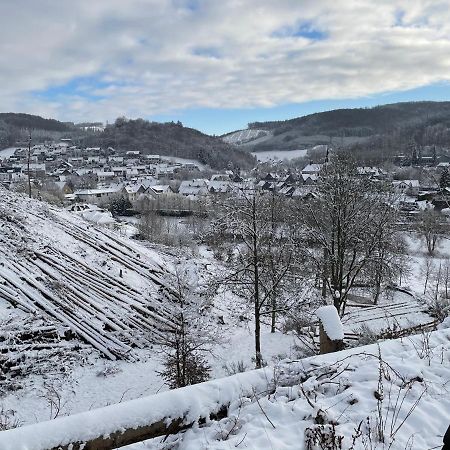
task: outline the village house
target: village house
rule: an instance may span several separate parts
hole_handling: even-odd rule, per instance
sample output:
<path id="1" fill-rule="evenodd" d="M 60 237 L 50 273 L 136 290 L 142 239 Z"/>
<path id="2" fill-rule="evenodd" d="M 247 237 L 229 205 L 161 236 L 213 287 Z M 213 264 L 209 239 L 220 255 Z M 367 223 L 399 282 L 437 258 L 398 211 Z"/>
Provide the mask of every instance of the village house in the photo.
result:
<path id="1" fill-rule="evenodd" d="M 163 194 L 169 195 L 171 194 L 175 194 L 175 192 L 171 187 L 170 185 L 153 185 L 148 188 L 146 192 L 148 194 L 155 198 Z"/>
<path id="2" fill-rule="evenodd" d="M 159 155 L 149 154 L 151 155 L 146 155 L 146 157 L 145 157 L 148 162 L 148 163 L 153 164 L 157 164 L 161 162 L 161 158 L 160 155 Z"/>
<path id="3" fill-rule="evenodd" d="M 41 178 L 45 176 L 46 172 L 46 164 L 44 163 L 30 163 L 30 176 L 37 177 Z M 17 166 L 12 166 L 15 167 L 20 167 L 23 173 L 27 175 L 28 175 L 28 165 L 26 164 L 22 164 Z"/>
<path id="4" fill-rule="evenodd" d="M 8 182 L 6 183 L 12 182 L 19 181 L 22 176 L 22 172 L 21 168 L 17 167 L 0 167 L 0 182 Z"/>
<path id="5" fill-rule="evenodd" d="M 115 173 L 111 171 L 106 172 L 102 171 L 98 171 L 97 173 L 98 181 L 100 182 L 104 182 L 110 180 L 111 180 L 115 177 Z"/>
<path id="6" fill-rule="evenodd" d="M 302 184 L 307 185 L 312 185 L 316 183 L 319 178 L 319 175 L 315 173 L 309 173 L 311 174 L 305 173 L 301 173 L 301 180 Z"/>
<path id="7" fill-rule="evenodd" d="M 231 192 L 232 188 L 232 184 L 230 180 L 226 181 L 220 180 L 210 180 L 207 185 L 208 187 L 208 192 L 211 194 L 225 194 Z"/>
<path id="8" fill-rule="evenodd" d="M 202 179 L 193 179 L 195 180 L 182 181 L 179 187 L 178 192 L 185 197 L 196 198 L 207 195 L 208 193 L 208 186 L 207 184 L 208 180 Z"/>
<path id="9" fill-rule="evenodd" d="M 156 175 L 158 180 L 162 179 L 166 179 L 173 180 L 174 178 L 174 167 L 159 167 L 156 172 Z"/>
<path id="10" fill-rule="evenodd" d="M 70 184 L 65 181 L 55 181 L 54 183 L 55 185 L 62 194 L 66 195 L 73 194 L 73 190 Z"/>
<path id="11" fill-rule="evenodd" d="M 147 189 L 141 184 L 131 184 L 125 186 L 125 190 L 127 194 L 128 198 L 129 201 L 133 204 L 135 203 L 141 194 L 145 193 Z"/>
<path id="12" fill-rule="evenodd" d="M 124 161 L 124 157 L 122 156 L 109 156 L 108 158 L 108 162 L 112 162 L 122 164 Z"/>
<path id="13" fill-rule="evenodd" d="M 310 175 L 318 175 L 322 169 L 323 165 L 324 164 L 318 164 L 310 163 L 302 169 L 301 174 Z"/>
<path id="14" fill-rule="evenodd" d="M 392 182 L 393 188 L 398 192 L 411 196 L 416 196 L 419 194 L 420 186 L 419 180 L 398 180 Z"/>
<path id="15" fill-rule="evenodd" d="M 123 186 L 124 185 L 113 185 L 101 188 L 93 189 L 78 190 L 74 192 L 75 199 L 81 202 L 91 203 L 99 205 L 112 198 L 118 196 L 122 195 L 127 196 L 127 193 Z"/>
<path id="16" fill-rule="evenodd" d="M 127 167 L 121 166 L 117 166 L 119 167 L 111 167 L 111 169 L 110 169 L 114 174 L 115 177 L 120 178 L 125 178 L 127 174 Z"/>

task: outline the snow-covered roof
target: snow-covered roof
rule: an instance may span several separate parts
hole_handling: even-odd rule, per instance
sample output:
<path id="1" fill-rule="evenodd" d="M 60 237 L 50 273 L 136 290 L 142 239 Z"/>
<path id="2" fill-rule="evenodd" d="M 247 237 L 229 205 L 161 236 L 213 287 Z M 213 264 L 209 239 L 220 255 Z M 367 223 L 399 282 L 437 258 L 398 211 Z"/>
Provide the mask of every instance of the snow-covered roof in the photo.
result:
<path id="1" fill-rule="evenodd" d="M 123 186 L 112 186 L 108 187 L 105 187 L 96 189 L 92 189 L 78 190 L 73 193 L 78 196 L 89 195 L 103 194 L 110 193 L 115 193 L 120 192 L 123 188 Z"/>
<path id="2" fill-rule="evenodd" d="M 411 187 L 411 188 L 420 187 L 420 183 L 419 180 L 397 180 L 392 182 L 394 186 L 401 186 L 403 185 Z"/>
<path id="3" fill-rule="evenodd" d="M 188 186 L 180 186 L 179 189 L 179 193 L 185 196 L 190 196 L 203 195 L 207 194 L 208 190 L 206 186 L 205 185 L 201 186 L 192 186 L 186 185 Z"/>
<path id="4" fill-rule="evenodd" d="M 319 176 L 315 173 L 302 173 L 301 176 L 303 181 L 309 180 L 308 179 L 313 181 L 317 181 Z"/>
<path id="5" fill-rule="evenodd" d="M 321 164 L 308 164 L 303 170 L 302 168 L 302 173 L 317 173 L 321 170 L 323 165 Z"/>
<path id="6" fill-rule="evenodd" d="M 205 179 L 195 179 L 191 180 L 185 180 L 180 183 L 180 187 L 184 187 L 183 188 L 188 186 L 191 187 L 204 187 L 208 185 L 209 180 Z"/>
<path id="7" fill-rule="evenodd" d="M 103 171 L 98 171 L 97 174 L 98 177 L 114 177 L 115 175 L 115 173 L 111 171 L 107 172 Z"/>
<path id="8" fill-rule="evenodd" d="M 153 185 L 149 187 L 151 188 L 154 192 L 159 194 L 164 193 L 172 192 L 172 187 L 171 189 L 170 185 Z"/>
<path id="9" fill-rule="evenodd" d="M 223 193 L 227 192 L 230 188 L 231 181 L 227 181 L 213 180 L 208 182 L 208 190 L 213 190 L 216 192 L 223 192 Z"/>
<path id="10" fill-rule="evenodd" d="M 131 185 L 126 185 L 125 188 L 126 192 L 131 194 L 132 193 L 136 193 L 140 190 L 145 190 L 145 187 L 140 184 L 133 184 Z"/>

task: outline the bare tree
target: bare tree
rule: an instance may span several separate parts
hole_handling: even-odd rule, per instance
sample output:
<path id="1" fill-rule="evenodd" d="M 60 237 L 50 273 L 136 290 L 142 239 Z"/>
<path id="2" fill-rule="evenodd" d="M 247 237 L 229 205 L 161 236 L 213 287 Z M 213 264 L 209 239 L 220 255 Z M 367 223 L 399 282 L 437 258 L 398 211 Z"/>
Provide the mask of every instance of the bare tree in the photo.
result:
<path id="1" fill-rule="evenodd" d="M 429 280 L 432 273 L 433 273 L 434 267 L 433 259 L 429 256 L 427 258 L 426 256 L 422 269 L 421 267 L 421 272 L 424 277 L 424 289 L 423 293 L 425 296 L 427 289 Z"/>
<path id="2" fill-rule="evenodd" d="M 278 302 L 284 289 L 284 282 L 293 268 L 294 248 L 292 239 L 282 217 L 285 206 L 283 197 L 258 191 L 254 188 L 238 192 L 216 206 L 219 211 L 219 218 L 212 223 L 213 232 L 227 236 L 233 241 L 233 248 L 229 255 L 229 272 L 221 281 L 238 287 L 241 293 L 246 294 L 253 304 L 255 347 L 255 359 L 257 368 L 262 367 L 261 340 L 261 319 L 266 315 L 271 315 L 271 327 L 274 332 L 277 313 L 282 309 Z"/>
<path id="3" fill-rule="evenodd" d="M 374 282 L 376 286 L 381 286 L 381 282 L 394 268 L 397 263 L 389 250 L 399 236 L 395 233 L 396 212 L 391 194 L 384 185 L 358 176 L 355 163 L 350 156 L 344 153 L 334 154 L 329 162 L 323 169 L 318 182 L 315 199 L 299 204 L 299 224 L 302 228 L 302 248 L 323 278 L 323 295 L 330 295 L 337 310 L 343 315 L 349 292 L 358 280 L 368 278 L 368 272 L 375 270 L 377 276 Z M 374 294 L 378 300 L 379 287 Z"/>
<path id="4" fill-rule="evenodd" d="M 161 236 L 163 225 L 163 221 L 162 217 L 155 212 L 150 210 L 146 210 L 142 212 L 139 220 L 138 227 L 140 234 L 146 239 L 153 242 L 158 242 Z"/>
<path id="5" fill-rule="evenodd" d="M 433 210 L 429 209 L 422 212 L 419 217 L 418 230 L 420 234 L 424 239 L 427 247 L 428 255 L 433 256 L 435 252 L 437 246 L 442 237 L 442 219 L 441 214 Z"/>

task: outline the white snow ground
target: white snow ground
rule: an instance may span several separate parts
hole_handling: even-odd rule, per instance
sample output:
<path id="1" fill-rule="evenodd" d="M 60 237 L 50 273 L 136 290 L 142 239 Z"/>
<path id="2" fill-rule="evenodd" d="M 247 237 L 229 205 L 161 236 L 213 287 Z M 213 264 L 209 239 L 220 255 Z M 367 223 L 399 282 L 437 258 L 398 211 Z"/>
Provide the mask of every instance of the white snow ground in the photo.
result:
<path id="1" fill-rule="evenodd" d="M 99 280 L 104 276 L 111 282 L 118 279 L 122 268 L 124 284 L 150 296 L 154 291 L 153 282 L 146 277 L 148 267 L 160 274 L 173 270 L 174 261 L 181 260 L 193 265 L 201 279 L 205 274 L 218 269 L 210 253 L 201 248 L 197 256 L 172 249 L 149 248 L 106 229 L 95 227 L 70 213 L 2 190 L 2 202 L 0 206 L 0 261 L 7 265 L 0 267 L 0 271 L 10 264 L 23 264 L 34 277 L 47 278 L 30 258 L 33 252 L 45 253 L 58 259 L 65 251 L 72 259 L 85 261 L 88 268 L 95 271 Z M 1 393 L 0 407 L 17 411 L 16 417 L 22 425 L 49 419 L 55 412 L 51 404 L 52 396 L 60 396 L 62 405 L 60 415 L 71 414 L 152 394 L 167 389 L 156 372 L 160 367 L 160 359 L 154 348 L 145 345 L 133 351 L 134 361 L 106 361 L 93 347 L 82 347 L 78 350 L 67 350 L 64 360 L 56 354 L 48 356 L 48 364 L 42 372 L 33 373 L 16 383 L 16 390 Z M 226 293 L 215 298 L 210 318 L 215 324 L 222 315 L 224 324 L 217 324 L 218 333 L 224 338 L 215 345 L 211 358 L 212 377 L 224 376 L 235 370 L 240 361 L 247 370 L 253 368 L 252 357 L 254 353 L 253 330 L 250 307 L 241 298 Z M 354 314 L 355 322 L 371 324 L 378 330 L 398 321 L 421 323 L 430 319 L 419 303 L 399 294 L 392 300 L 395 304 L 388 306 L 388 299 L 380 301 L 383 311 L 401 306 L 397 303 L 412 302 L 416 311 L 412 313 L 407 304 L 398 317 L 382 311 L 382 318 L 369 317 L 374 311 L 369 309 L 348 308 L 348 315 Z M 268 327 L 264 326 L 262 336 L 263 355 L 269 366 L 283 359 L 296 357 L 294 346 L 298 343 L 293 336 L 280 333 L 270 334 Z M 410 246 L 413 253 L 412 274 L 406 282 L 416 295 L 423 289 L 423 279 L 420 269 L 425 257 L 422 246 L 413 239 Z M 27 310 L 15 308 L 0 298 L 0 320 L 22 320 L 34 315 Z M 80 280 L 86 275 L 73 260 L 62 259 L 63 269 L 74 269 L 69 282 Z M 444 241 L 439 249 L 437 261 L 445 262 L 449 253 L 448 241 Z M 355 331 L 355 324 L 344 319 L 345 333 Z M 59 325 L 55 319 L 39 313 L 39 317 L 47 323 Z M 86 346 L 79 337 L 68 342 Z M 30 350 L 30 355 L 37 356 L 43 351 Z M 244 442 L 236 448 L 245 448 Z M 5 285 L 0 278 L 0 288 Z M 247 316 L 243 321 L 239 316 Z M 82 322 L 89 318 L 84 316 Z"/>
<path id="2" fill-rule="evenodd" d="M 169 449 L 190 450 L 243 448 L 250 449 L 277 449 L 317 450 L 327 448 L 314 443 L 314 439 L 325 438 L 340 444 L 334 448 L 346 450 L 387 449 L 427 450 L 440 447 L 442 437 L 450 421 L 450 329 L 442 327 L 439 331 L 304 359 L 299 361 L 284 361 L 275 366 L 152 396 L 73 416 L 0 433 L 0 449 L 5 450 L 44 450 L 77 441 L 84 442 L 99 435 L 107 435 L 119 429 L 134 428 L 165 419 L 169 422 L 183 416 L 187 423 L 216 412 L 224 404 L 229 405 L 226 419 L 208 421 L 203 425 L 195 425 L 183 433 L 127 446 L 127 450 Z"/>
<path id="3" fill-rule="evenodd" d="M 289 160 L 306 156 L 308 150 L 304 149 L 298 149 L 296 150 L 279 150 L 259 152 L 252 152 L 252 155 L 256 156 L 257 160 L 261 162 L 278 161 Z"/>
<path id="4" fill-rule="evenodd" d="M 335 448 L 360 450 L 367 449 L 418 450 L 441 449 L 442 437 L 450 423 L 450 329 L 443 329 L 430 334 L 413 336 L 403 339 L 382 342 L 379 346 L 372 345 L 306 359 L 291 363 L 283 362 L 269 371 L 276 375 L 275 387 L 268 381 L 267 388 L 271 393 L 257 396 L 242 396 L 231 403 L 227 417 L 219 421 L 211 421 L 202 426 L 195 426 L 183 433 L 163 439 L 159 438 L 129 446 L 127 450 L 173 449 L 186 450 L 213 450 L 237 448 L 252 449 L 276 449 L 317 450 L 325 448 L 318 445 L 306 446 L 305 435 L 332 432 L 337 436 L 342 436 L 342 447 Z M 385 443 L 379 442 L 377 426 L 381 424 Z M 227 385 L 227 380 L 223 379 L 223 390 Z M 158 395 L 153 399 L 157 404 Z"/>
<path id="5" fill-rule="evenodd" d="M 8 158 L 11 156 L 13 156 L 17 148 L 18 147 L 11 147 L 1 150 L 0 151 L 0 160 Z"/>

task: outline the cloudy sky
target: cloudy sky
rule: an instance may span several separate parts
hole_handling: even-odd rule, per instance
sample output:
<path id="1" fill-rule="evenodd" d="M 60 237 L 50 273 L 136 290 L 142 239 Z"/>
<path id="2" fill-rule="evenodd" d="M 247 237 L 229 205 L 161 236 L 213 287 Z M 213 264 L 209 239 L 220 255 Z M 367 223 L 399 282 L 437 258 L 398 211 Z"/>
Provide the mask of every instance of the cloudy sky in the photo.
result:
<path id="1" fill-rule="evenodd" d="M 282 119 L 338 107 L 368 106 L 398 101 L 428 99 L 450 101 L 450 1 L 426 0 L 152 0 L 0 0 L 0 111 L 27 112 L 69 121 L 113 121 L 117 116 L 140 117 L 155 120 L 180 120 L 186 125 L 217 134 L 246 126 L 248 121 Z"/>

